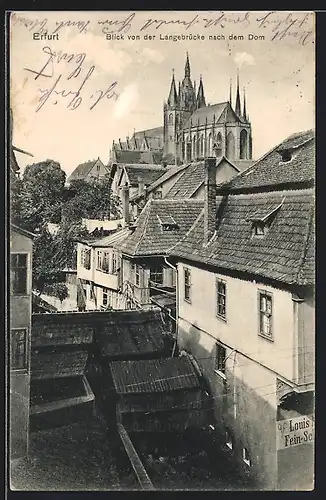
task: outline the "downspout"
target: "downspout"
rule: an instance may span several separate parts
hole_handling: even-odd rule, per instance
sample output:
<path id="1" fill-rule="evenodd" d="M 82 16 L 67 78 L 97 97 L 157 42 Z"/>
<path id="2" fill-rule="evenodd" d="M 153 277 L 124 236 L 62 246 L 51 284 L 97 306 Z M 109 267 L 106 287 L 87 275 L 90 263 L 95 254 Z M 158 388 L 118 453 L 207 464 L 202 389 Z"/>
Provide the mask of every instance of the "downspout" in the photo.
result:
<path id="1" fill-rule="evenodd" d="M 178 308 L 179 300 L 179 295 L 178 276 L 178 272 L 177 267 L 174 266 L 168 261 L 166 256 L 164 256 L 164 260 L 167 265 L 176 272 L 176 316 L 175 321 L 176 333 L 176 337 L 172 352 L 172 356 L 173 358 L 178 342 L 178 316 L 179 306 Z"/>

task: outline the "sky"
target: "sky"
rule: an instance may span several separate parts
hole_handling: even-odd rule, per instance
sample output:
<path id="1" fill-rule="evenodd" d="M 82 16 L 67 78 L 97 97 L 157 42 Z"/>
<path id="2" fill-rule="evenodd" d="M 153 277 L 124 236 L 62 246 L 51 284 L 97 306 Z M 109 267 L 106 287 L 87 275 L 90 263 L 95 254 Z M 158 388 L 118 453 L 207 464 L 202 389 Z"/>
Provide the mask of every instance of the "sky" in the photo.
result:
<path id="1" fill-rule="evenodd" d="M 10 101 L 14 117 L 13 144 L 33 154 L 33 159 L 17 152 L 17 159 L 22 170 L 28 164 L 48 159 L 57 160 L 68 175 L 81 163 L 100 157 L 104 164 L 108 162 L 112 141 L 131 136 L 134 131 L 163 125 L 163 103 L 168 96 L 173 68 L 177 82 L 184 77 L 185 58 L 188 50 L 191 68 L 191 78 L 197 82 L 202 74 L 206 102 L 212 104 L 228 100 L 231 78 L 234 104 L 237 69 L 239 70 L 241 94 L 246 87 L 247 111 L 251 120 L 253 139 L 253 155 L 256 160 L 292 133 L 313 128 L 315 121 L 315 97 L 314 14 L 303 12 L 175 12 L 171 11 L 141 12 L 35 12 L 13 12 L 10 27 Z M 169 41 L 164 37 L 171 35 L 188 36 L 186 40 Z M 53 40 L 38 40 L 33 38 L 45 34 L 58 36 Z M 209 40 L 210 35 L 225 37 L 219 40 Z M 107 35 L 120 36 L 120 39 L 106 39 Z M 250 40 L 249 34 L 265 39 Z M 127 39 L 138 36 L 140 40 Z M 199 36 L 206 40 L 193 39 Z"/>

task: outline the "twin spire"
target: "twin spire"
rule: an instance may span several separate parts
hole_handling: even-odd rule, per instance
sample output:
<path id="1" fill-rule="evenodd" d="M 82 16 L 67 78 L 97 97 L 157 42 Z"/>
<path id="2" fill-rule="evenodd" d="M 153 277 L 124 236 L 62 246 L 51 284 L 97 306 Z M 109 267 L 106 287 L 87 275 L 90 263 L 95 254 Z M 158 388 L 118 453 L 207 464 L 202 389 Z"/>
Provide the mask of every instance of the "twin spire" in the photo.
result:
<path id="1" fill-rule="evenodd" d="M 245 121 L 248 121 L 248 117 L 246 107 L 246 100 L 245 87 L 243 87 L 243 97 L 244 101 L 243 106 L 243 113 L 241 110 L 240 88 L 239 77 L 239 70 L 237 70 L 237 85 L 236 96 L 235 111 L 237 115 Z M 230 92 L 229 101 L 232 108 L 232 81 L 230 78 Z"/>

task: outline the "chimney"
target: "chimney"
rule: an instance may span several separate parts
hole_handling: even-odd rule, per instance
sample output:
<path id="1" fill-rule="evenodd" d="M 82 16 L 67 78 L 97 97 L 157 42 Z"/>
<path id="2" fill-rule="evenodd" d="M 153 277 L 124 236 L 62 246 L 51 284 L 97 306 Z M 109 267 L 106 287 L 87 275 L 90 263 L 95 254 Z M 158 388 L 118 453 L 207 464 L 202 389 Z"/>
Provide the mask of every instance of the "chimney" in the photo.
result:
<path id="1" fill-rule="evenodd" d="M 145 185 L 143 181 L 139 176 L 138 178 L 138 194 L 139 196 L 143 194 L 145 190 Z"/>
<path id="2" fill-rule="evenodd" d="M 121 188 L 122 206 L 123 213 L 124 225 L 125 227 L 129 225 L 130 221 L 129 201 L 129 187 L 127 184 Z"/>
<path id="3" fill-rule="evenodd" d="M 205 159 L 205 191 L 204 214 L 204 244 L 207 244 L 213 235 L 216 228 L 216 158 L 210 157 Z"/>

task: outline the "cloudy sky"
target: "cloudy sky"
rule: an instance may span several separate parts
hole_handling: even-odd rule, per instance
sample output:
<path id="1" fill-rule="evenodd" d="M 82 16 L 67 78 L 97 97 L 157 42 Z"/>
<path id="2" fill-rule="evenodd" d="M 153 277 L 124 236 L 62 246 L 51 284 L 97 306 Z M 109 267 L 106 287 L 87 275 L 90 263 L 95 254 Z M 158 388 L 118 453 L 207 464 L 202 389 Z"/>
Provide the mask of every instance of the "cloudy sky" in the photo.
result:
<path id="1" fill-rule="evenodd" d="M 228 100 L 229 82 L 232 77 L 234 95 L 237 67 L 240 72 L 240 85 L 246 87 L 247 105 L 253 132 L 254 157 L 258 158 L 290 134 L 314 127 L 314 15 L 301 12 L 287 13 L 235 12 L 158 12 L 120 12 L 16 12 L 11 21 L 10 50 L 11 102 L 14 115 L 14 145 L 33 153 L 34 159 L 19 154 L 18 160 L 22 168 L 32 161 L 39 161 L 49 158 L 57 160 L 68 174 L 80 163 L 98 157 L 107 163 L 112 140 L 123 139 L 135 131 L 162 125 L 163 100 L 167 98 L 173 69 L 177 81 L 183 78 L 186 51 L 190 52 L 191 78 L 197 81 L 202 73 L 207 104 Z M 169 34 L 205 36 L 205 40 L 166 41 L 159 38 Z M 33 33 L 58 33 L 58 40 L 33 40 Z M 103 29 L 124 36 L 123 40 L 107 40 Z M 209 35 L 224 35 L 225 40 L 208 40 Z M 266 40 L 248 40 L 249 32 Z M 243 36 L 245 40 L 229 40 L 230 35 Z M 129 40 L 127 36 L 140 35 L 141 40 Z M 155 40 L 143 40 L 144 35 L 155 36 Z"/>

